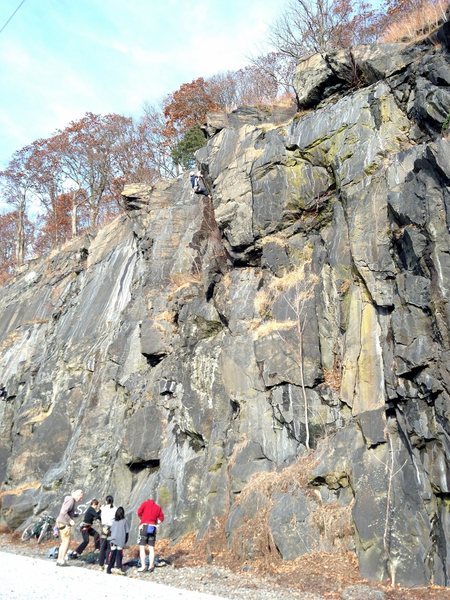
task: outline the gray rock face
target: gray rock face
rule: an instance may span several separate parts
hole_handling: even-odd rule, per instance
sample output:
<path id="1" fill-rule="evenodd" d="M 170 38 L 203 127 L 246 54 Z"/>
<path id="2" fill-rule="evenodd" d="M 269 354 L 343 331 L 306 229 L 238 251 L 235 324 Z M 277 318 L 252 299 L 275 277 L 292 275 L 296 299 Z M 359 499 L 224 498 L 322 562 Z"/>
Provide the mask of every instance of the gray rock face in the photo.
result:
<path id="1" fill-rule="evenodd" d="M 441 130 L 449 110 L 448 54 L 444 48 L 423 46 L 355 49 L 365 82 L 350 94 L 346 57 L 311 57 L 307 105 L 321 104 L 311 113 L 274 115 L 252 109 L 211 117 L 209 143 L 197 154 L 212 192 L 212 200 L 191 194 L 187 175 L 149 189 L 137 185 L 124 190 L 126 213 L 94 235 L 72 242 L 46 260 L 35 261 L 0 291 L 0 384 L 6 391 L 0 400 L 1 519 L 14 528 L 42 509 L 56 511 L 64 494 L 81 485 L 89 498 L 112 493 L 132 517 L 141 500 L 153 494 L 168 515 L 160 535 L 175 539 L 193 530 L 202 534 L 223 521 L 230 548 L 245 558 L 258 556 L 268 547 L 290 560 L 306 552 L 355 550 L 364 576 L 408 585 L 449 584 L 450 562 L 449 512 L 450 274 L 450 142 Z"/>

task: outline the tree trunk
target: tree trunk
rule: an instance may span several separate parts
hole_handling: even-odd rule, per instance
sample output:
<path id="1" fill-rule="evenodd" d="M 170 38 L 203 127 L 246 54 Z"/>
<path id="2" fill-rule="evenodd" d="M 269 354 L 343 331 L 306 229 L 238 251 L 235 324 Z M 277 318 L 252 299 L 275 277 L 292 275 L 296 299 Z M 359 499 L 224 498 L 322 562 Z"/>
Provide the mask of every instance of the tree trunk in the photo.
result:
<path id="1" fill-rule="evenodd" d="M 71 222 L 71 231 L 72 237 L 76 237 L 78 233 L 77 220 L 77 213 L 78 205 L 76 201 L 75 200 L 75 192 L 72 197 L 72 201 Z"/>
<path id="2" fill-rule="evenodd" d="M 97 224 L 98 217 L 99 213 L 99 209 L 97 206 L 90 204 L 89 211 L 89 216 L 90 226 L 94 228 Z"/>
<path id="3" fill-rule="evenodd" d="M 25 232 L 24 219 L 25 215 L 24 211 L 22 207 L 20 207 L 17 212 L 17 229 L 16 252 L 16 266 L 22 265 L 24 261 L 25 249 Z"/>

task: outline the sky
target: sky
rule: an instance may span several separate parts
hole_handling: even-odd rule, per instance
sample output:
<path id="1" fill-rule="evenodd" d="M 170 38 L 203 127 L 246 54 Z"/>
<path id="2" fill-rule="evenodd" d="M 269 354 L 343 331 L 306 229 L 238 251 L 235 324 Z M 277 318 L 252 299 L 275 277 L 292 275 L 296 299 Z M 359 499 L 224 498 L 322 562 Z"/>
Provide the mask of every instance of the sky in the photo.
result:
<path id="1" fill-rule="evenodd" d="M 239 69 L 249 63 L 249 57 L 268 51 L 268 30 L 281 13 L 285 0 L 26 0 L 0 0 L 0 169 L 5 168 L 13 153 L 34 140 L 47 137 L 88 112 L 101 114 L 114 113 L 136 117 L 141 116 L 144 103 L 157 104 L 168 94 L 200 76 L 207 77 L 223 71 Z M 7 22 L 17 8 L 15 15 Z"/>

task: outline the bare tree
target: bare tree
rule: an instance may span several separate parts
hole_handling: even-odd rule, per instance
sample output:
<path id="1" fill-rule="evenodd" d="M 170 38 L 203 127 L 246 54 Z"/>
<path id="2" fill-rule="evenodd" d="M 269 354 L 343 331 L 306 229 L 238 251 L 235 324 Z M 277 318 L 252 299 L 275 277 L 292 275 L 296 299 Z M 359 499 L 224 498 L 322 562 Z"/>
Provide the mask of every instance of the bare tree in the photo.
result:
<path id="1" fill-rule="evenodd" d="M 63 189 L 63 177 L 58 150 L 54 143 L 53 138 L 37 140 L 30 145 L 31 151 L 27 167 L 28 173 L 32 183 L 32 188 L 37 197 L 47 212 L 47 218 L 52 224 L 50 229 L 54 247 L 58 245 L 59 234 L 58 199 Z"/>
<path id="2" fill-rule="evenodd" d="M 261 316 L 263 320 L 255 330 L 257 337 L 275 333 L 282 342 L 282 350 L 298 370 L 298 382 L 291 382 L 300 388 L 303 406 L 303 424 L 305 428 L 305 436 L 304 445 L 309 450 L 311 446 L 311 430 L 310 426 L 311 412 L 308 402 L 307 385 L 307 373 L 305 367 L 308 361 L 307 347 L 305 352 L 305 332 L 308 328 L 308 312 L 315 311 L 313 307 L 316 287 L 319 282 L 318 276 L 310 270 L 313 254 L 313 247 L 307 246 L 303 251 L 303 255 L 297 266 L 283 275 L 271 278 L 266 286 L 259 291 L 255 301 L 255 309 Z M 279 305 L 277 310 L 279 315 L 284 314 L 285 320 L 276 320 L 271 317 L 275 303 Z"/>
<path id="3" fill-rule="evenodd" d="M 0 179 L 3 184 L 3 195 L 7 203 L 14 207 L 14 213 L 16 220 L 15 261 L 17 265 L 23 264 L 26 250 L 26 236 L 25 225 L 28 203 L 33 194 L 33 179 L 29 169 L 30 157 L 32 153 L 32 146 L 27 146 L 17 151 L 13 155 L 6 170 L 0 172 Z"/>
<path id="4" fill-rule="evenodd" d="M 319 52 L 324 52 L 334 49 L 347 47 L 365 40 L 363 32 L 369 27 L 367 22 L 374 14 L 369 5 L 361 0 L 290 0 L 287 10 L 275 24 L 272 29 L 271 40 L 277 50 L 297 61 L 308 54 Z"/>
<path id="5" fill-rule="evenodd" d="M 237 84 L 237 88 L 238 100 L 240 105 L 253 104 L 270 104 L 277 98 L 278 92 L 278 81 L 273 77 L 273 73 L 269 68 L 263 69 L 262 66 L 263 59 L 262 56 L 259 67 L 253 64 L 240 70 L 235 73 L 235 77 Z M 265 65 L 267 68 L 270 61 L 266 60 Z"/>
<path id="6" fill-rule="evenodd" d="M 17 231 L 18 225 L 21 221 L 16 210 L 5 214 L 0 215 L 0 285 L 2 285 L 13 275 L 17 261 L 17 249 L 16 245 L 17 239 Z M 25 236 L 29 244 L 33 234 L 33 226 L 25 216 L 24 225 Z"/>
<path id="7" fill-rule="evenodd" d="M 66 179 L 66 186 L 70 180 L 72 189 L 83 191 L 86 203 L 89 208 L 89 218 L 91 227 L 97 225 L 101 212 L 114 195 L 114 180 L 123 175 L 118 157 L 120 150 L 126 147 L 122 140 L 127 137 L 125 133 L 132 125 L 131 119 L 115 114 L 101 115 L 88 113 L 79 120 L 71 122 L 68 127 L 54 136 L 54 143 L 58 145 L 59 151 L 59 160 Z M 82 194 L 78 194 L 77 198 L 82 198 Z"/>
<path id="8" fill-rule="evenodd" d="M 151 166 L 160 177 L 172 177 L 176 175 L 176 168 L 172 160 L 172 151 L 178 139 L 167 136 L 165 130 L 166 126 L 163 111 L 156 106 L 148 104 L 145 104 L 143 109 L 144 113 L 137 125 L 138 130 L 139 146 L 141 152 Z"/>
<path id="9" fill-rule="evenodd" d="M 300 386 L 303 402 L 305 433 L 305 446 L 309 451 L 310 447 L 310 436 L 309 417 L 308 404 L 304 376 L 304 347 L 303 349 L 305 322 L 304 310 L 305 302 L 305 295 L 297 283 L 295 295 L 293 301 L 289 300 L 286 295 L 286 300 L 293 312 L 295 317 L 295 327 L 297 334 L 297 345 L 294 349 L 293 355 L 299 369 L 300 379 Z M 285 344 L 287 341 L 283 335 L 278 331 L 278 335 Z"/>
<path id="10" fill-rule="evenodd" d="M 239 99 L 239 95 L 238 86 L 236 78 L 236 72 L 230 71 L 217 74 L 207 80 L 211 95 L 222 109 L 226 111 L 230 111 L 236 109 L 240 102 Z"/>
<path id="11" fill-rule="evenodd" d="M 275 89 L 275 97 L 281 93 L 291 95 L 294 93 L 293 82 L 293 77 L 297 61 L 291 56 L 282 52 L 278 51 L 255 57 L 251 60 L 255 73 L 259 73 L 259 78 L 264 79 L 268 82 L 273 94 Z"/>

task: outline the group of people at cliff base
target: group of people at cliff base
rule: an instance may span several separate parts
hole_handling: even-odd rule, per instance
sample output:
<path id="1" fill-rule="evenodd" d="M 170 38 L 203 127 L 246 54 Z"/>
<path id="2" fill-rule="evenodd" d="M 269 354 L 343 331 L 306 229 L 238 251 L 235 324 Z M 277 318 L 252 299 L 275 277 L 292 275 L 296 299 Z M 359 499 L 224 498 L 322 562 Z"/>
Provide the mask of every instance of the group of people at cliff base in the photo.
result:
<path id="1" fill-rule="evenodd" d="M 98 561 L 100 566 L 109 574 L 113 573 L 124 574 L 122 563 L 123 559 L 123 550 L 128 542 L 130 530 L 123 506 L 115 507 L 113 497 L 108 494 L 103 505 L 96 499 L 91 500 L 90 504 L 84 515 L 80 528 L 83 541 L 79 545 L 70 555 L 71 558 L 78 558 L 88 545 L 90 536 L 93 538 L 95 549 L 99 552 Z M 137 572 L 143 572 L 147 570 L 146 561 L 146 550 L 148 547 L 149 559 L 148 571 L 153 572 L 155 561 L 155 546 L 157 526 L 164 521 L 164 515 L 160 506 L 152 499 L 147 499 L 138 507 L 137 514 L 140 520 L 138 535 L 139 552 L 141 565 Z M 72 531 L 75 524 L 74 519 L 79 515 L 76 509 L 77 503 L 81 501 L 84 495 L 82 490 L 77 490 L 64 498 L 56 523 L 60 533 L 61 543 L 58 551 L 57 566 L 67 566 L 66 558 L 72 536 Z M 94 529 L 94 520 L 99 520 L 101 524 L 101 534 Z"/>

